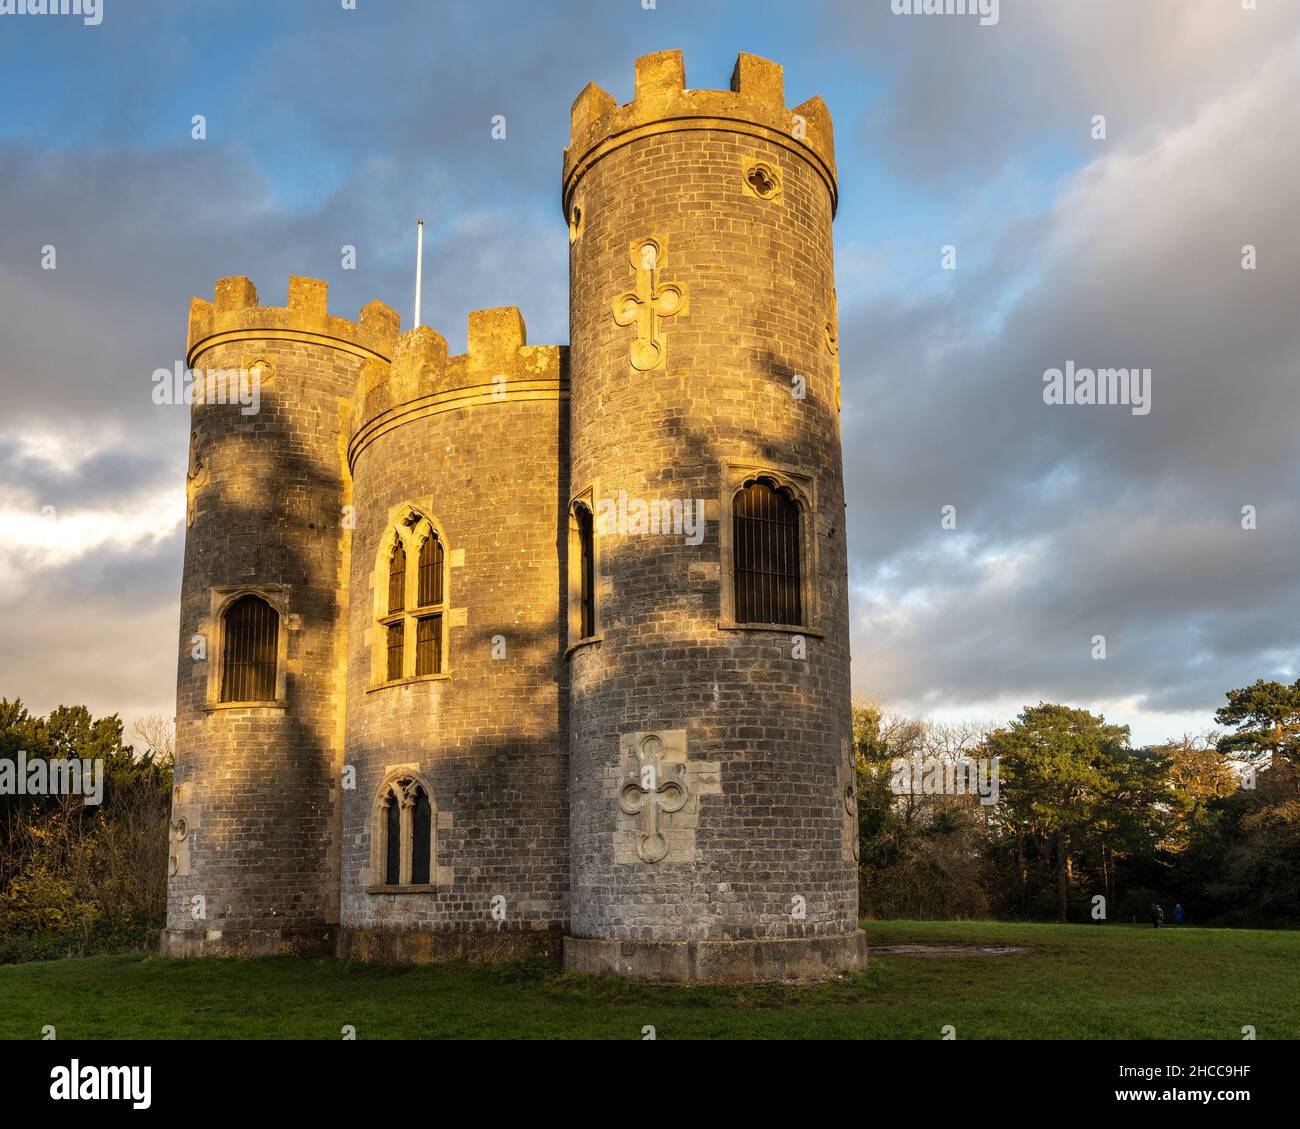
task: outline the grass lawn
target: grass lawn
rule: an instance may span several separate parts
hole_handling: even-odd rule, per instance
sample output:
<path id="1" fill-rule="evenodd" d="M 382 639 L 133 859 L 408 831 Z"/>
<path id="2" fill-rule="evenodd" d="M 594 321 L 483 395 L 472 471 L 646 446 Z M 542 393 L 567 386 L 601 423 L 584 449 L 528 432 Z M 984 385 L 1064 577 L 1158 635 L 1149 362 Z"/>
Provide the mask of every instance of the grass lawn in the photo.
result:
<path id="1" fill-rule="evenodd" d="M 1300 932 L 965 922 L 875 922 L 865 924 L 872 945 L 920 944 L 1029 947 L 1024 955 L 939 957 L 872 953 L 867 972 L 816 987 L 690 988 L 657 987 L 572 976 L 539 965 L 382 967 L 326 960 L 172 961 L 137 954 L 0 966 L 0 1038 L 36 1039 L 52 1023 L 59 1038 L 340 1038 L 344 1024 L 355 1026 L 357 1038 L 573 1038 L 640 1039 L 645 1025 L 654 1025 L 658 1038 L 785 1038 L 937 1039 L 950 1023 L 960 1039 L 1241 1039 L 1243 1025 L 1253 1025 L 1259 1039 L 1300 1038 Z"/>

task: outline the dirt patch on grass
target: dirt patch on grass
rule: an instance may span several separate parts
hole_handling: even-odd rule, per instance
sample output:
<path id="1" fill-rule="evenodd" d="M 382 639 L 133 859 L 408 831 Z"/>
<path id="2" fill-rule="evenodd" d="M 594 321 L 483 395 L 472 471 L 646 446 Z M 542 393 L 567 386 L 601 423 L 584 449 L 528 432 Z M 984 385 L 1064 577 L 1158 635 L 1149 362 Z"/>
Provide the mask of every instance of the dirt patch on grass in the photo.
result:
<path id="1" fill-rule="evenodd" d="M 933 944 L 903 944 L 899 945 L 869 946 L 870 954 L 893 954 L 929 957 L 996 956 L 1023 955 L 1032 952 L 1028 947 L 1006 946 L 980 946 Z"/>

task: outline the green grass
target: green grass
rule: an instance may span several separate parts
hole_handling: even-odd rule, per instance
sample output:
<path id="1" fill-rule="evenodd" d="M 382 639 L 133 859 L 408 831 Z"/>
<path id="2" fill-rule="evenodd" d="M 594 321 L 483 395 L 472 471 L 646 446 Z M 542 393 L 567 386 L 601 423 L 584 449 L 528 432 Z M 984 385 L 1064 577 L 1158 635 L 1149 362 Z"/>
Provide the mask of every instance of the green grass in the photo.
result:
<path id="1" fill-rule="evenodd" d="M 951 944 L 1030 947 L 1029 955 L 938 957 L 874 954 L 867 972 L 815 987 L 673 988 L 577 977 L 538 965 L 384 967 L 326 960 L 172 961 L 136 954 L 0 966 L 0 1038 L 39 1038 L 43 1025 L 54 1025 L 58 1038 L 340 1038 L 344 1024 L 355 1026 L 357 1038 L 574 1038 L 639 1039 L 645 1025 L 655 1026 L 658 1038 L 809 1038 L 940 1039 L 943 1025 L 955 1025 L 958 1039 L 1071 1038 L 1120 1039 L 1241 1038 L 1242 1025 L 1253 1025 L 1260 1039 L 1300 1038 L 1300 932 L 954 922 L 878 922 L 865 925 L 871 944 Z"/>

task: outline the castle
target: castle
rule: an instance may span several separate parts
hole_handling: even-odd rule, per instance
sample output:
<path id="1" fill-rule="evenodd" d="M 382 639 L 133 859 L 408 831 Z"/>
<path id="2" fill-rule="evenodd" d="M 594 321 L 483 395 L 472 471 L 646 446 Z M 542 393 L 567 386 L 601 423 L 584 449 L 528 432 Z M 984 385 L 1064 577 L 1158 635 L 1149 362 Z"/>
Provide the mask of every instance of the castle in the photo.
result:
<path id="1" fill-rule="evenodd" d="M 397 313 L 372 301 L 353 323 L 328 313 L 324 281 L 290 278 L 287 308 L 261 306 L 248 278 L 227 278 L 191 306 L 186 363 L 195 372 L 237 372 L 260 389 L 257 410 L 197 399 L 192 414 L 165 955 L 330 954 L 366 960 L 500 959 L 541 952 L 576 970 L 671 982 L 809 980 L 864 966 L 867 950 L 857 922 L 857 825 L 850 713 L 847 576 L 832 229 L 837 189 L 830 115 L 819 96 L 788 110 L 779 65 L 741 53 L 728 91 L 687 89 L 680 51 L 637 59 L 634 100 L 623 105 L 592 83 L 574 101 L 561 190 L 570 241 L 570 346 L 529 345 L 516 307 L 471 312 L 466 354 L 449 357 L 445 340 L 428 326 L 400 334 Z"/>

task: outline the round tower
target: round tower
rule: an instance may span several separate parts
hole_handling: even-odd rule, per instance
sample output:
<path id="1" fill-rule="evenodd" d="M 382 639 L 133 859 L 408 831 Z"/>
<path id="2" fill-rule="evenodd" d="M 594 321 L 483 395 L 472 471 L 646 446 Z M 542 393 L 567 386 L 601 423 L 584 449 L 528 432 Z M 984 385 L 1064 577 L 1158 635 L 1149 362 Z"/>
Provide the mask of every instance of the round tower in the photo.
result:
<path id="1" fill-rule="evenodd" d="M 788 110 L 779 65 L 742 53 L 727 91 L 687 90 L 680 51 L 638 59 L 634 101 L 623 106 L 592 84 L 575 101 L 563 176 L 563 207 L 570 227 L 571 423 L 569 638 L 572 919 L 565 961 L 575 969 L 665 980 L 811 979 L 864 965 L 866 944 L 857 923 L 856 820 L 852 772 L 846 559 L 832 232 L 837 193 L 830 117 L 820 97 Z"/>
<path id="2" fill-rule="evenodd" d="M 376 361 L 366 366 L 349 430 L 356 522 L 351 565 L 347 753 L 355 784 L 343 792 L 341 956 L 386 960 L 510 957 L 530 951 L 558 955 L 568 915 L 567 749 L 561 731 L 564 696 L 558 546 L 567 462 L 567 350 L 553 346 L 528 346 L 519 310 L 512 307 L 470 313 L 467 354 L 448 358 L 445 339 L 426 326 L 401 336 L 391 365 Z"/>
<path id="3" fill-rule="evenodd" d="M 398 315 L 379 302 L 369 304 L 357 324 L 327 314 L 325 282 L 291 277 L 287 308 L 262 307 L 248 278 L 218 281 L 213 302 L 192 301 L 186 364 L 192 375 L 192 419 L 177 702 L 176 770 L 169 855 L 168 916 L 161 951 L 176 956 L 332 952 L 338 916 L 339 792 L 343 755 L 346 577 L 352 519 L 344 434 L 359 372 L 367 360 L 388 361 L 398 334 Z"/>

